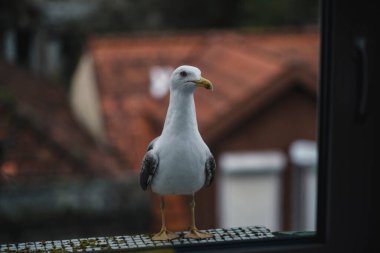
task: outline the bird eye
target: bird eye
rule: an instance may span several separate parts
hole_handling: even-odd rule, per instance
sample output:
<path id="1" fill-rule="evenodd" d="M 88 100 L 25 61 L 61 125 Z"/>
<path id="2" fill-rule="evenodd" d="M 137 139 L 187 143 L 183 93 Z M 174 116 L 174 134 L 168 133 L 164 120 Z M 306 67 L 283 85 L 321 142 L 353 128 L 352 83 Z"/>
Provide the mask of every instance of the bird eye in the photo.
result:
<path id="1" fill-rule="evenodd" d="M 187 72 L 183 71 L 181 71 L 180 74 L 181 77 L 186 77 L 187 76 Z"/>

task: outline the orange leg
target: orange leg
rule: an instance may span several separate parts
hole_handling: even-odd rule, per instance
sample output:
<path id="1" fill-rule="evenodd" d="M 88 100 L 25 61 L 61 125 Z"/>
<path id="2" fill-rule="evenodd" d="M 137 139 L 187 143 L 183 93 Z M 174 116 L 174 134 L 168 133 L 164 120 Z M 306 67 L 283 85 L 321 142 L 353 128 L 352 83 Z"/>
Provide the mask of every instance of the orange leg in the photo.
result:
<path id="1" fill-rule="evenodd" d="M 191 225 L 189 233 L 185 234 L 184 238 L 195 239 L 199 239 L 212 238 L 213 236 L 213 234 L 202 232 L 198 230 L 195 224 L 195 205 L 194 194 L 192 197 L 192 200 L 190 204 L 191 212 Z"/>
<path id="2" fill-rule="evenodd" d="M 162 222 L 162 226 L 160 232 L 159 232 L 152 237 L 152 240 L 163 241 L 171 240 L 175 239 L 179 237 L 177 234 L 167 230 L 165 223 L 165 205 L 164 198 L 162 195 L 160 201 L 161 216 Z"/>

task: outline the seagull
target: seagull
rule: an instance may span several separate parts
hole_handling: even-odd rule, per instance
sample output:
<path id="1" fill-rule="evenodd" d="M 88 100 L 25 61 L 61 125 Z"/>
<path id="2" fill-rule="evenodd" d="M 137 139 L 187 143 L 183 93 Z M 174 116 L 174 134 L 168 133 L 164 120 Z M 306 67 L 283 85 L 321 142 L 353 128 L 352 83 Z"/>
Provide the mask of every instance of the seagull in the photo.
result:
<path id="1" fill-rule="evenodd" d="M 174 70 L 171 76 L 170 83 L 170 100 L 163 129 L 161 135 L 152 140 L 148 146 L 147 150 L 142 162 L 140 174 L 140 184 L 143 190 L 151 189 L 155 193 L 159 194 L 160 198 L 160 205 L 162 224 L 161 230 L 151 238 L 154 240 L 170 240 L 180 237 L 175 233 L 167 230 L 165 223 L 165 207 L 164 196 L 169 195 L 191 195 L 192 199 L 190 204 L 191 216 L 191 224 L 190 231 L 183 237 L 194 239 L 201 239 L 213 237 L 213 235 L 198 230 L 195 224 L 195 203 L 194 194 L 204 186 L 210 186 L 214 177 L 216 165 L 214 157 L 200 135 L 197 124 L 194 98 L 193 94 L 197 87 L 202 87 L 212 91 L 213 87 L 211 82 L 201 76 L 201 71 L 197 68 L 192 66 L 184 65 Z"/>

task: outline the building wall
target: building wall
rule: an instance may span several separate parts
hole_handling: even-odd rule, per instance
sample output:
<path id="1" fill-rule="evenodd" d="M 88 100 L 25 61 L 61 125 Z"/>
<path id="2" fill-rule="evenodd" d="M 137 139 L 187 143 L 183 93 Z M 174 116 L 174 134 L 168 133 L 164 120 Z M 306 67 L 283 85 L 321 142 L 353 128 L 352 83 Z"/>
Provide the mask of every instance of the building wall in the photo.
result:
<path id="1" fill-rule="evenodd" d="M 316 102 L 314 97 L 303 90 L 296 88 L 282 94 L 281 96 L 254 114 L 248 119 L 237 124 L 235 129 L 232 129 L 217 145 L 216 149 L 218 153 L 228 150 L 233 151 L 259 149 L 266 149 L 279 148 L 286 151 L 291 142 L 298 138 L 309 139 L 316 139 Z"/>

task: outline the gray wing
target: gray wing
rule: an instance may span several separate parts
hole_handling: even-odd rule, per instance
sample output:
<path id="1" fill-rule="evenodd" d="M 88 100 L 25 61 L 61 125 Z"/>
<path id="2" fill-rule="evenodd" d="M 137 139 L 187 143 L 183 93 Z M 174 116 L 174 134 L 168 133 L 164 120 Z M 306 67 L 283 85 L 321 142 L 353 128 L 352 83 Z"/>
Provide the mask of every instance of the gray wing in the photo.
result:
<path id="1" fill-rule="evenodd" d="M 143 190 L 146 190 L 150 184 L 153 177 L 159 164 L 159 159 L 157 155 L 153 150 L 155 142 L 157 141 L 159 137 L 156 137 L 148 146 L 147 151 L 144 157 L 141 165 L 140 176 L 140 185 Z"/>
<path id="2" fill-rule="evenodd" d="M 210 186 L 214 178 L 215 174 L 216 167 L 216 163 L 214 158 L 211 153 L 210 155 L 206 161 L 205 166 L 205 176 L 206 174 L 205 186 Z"/>

